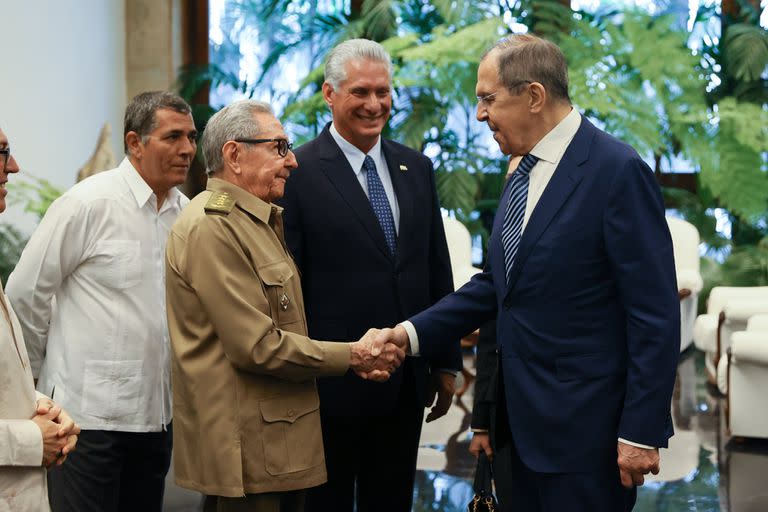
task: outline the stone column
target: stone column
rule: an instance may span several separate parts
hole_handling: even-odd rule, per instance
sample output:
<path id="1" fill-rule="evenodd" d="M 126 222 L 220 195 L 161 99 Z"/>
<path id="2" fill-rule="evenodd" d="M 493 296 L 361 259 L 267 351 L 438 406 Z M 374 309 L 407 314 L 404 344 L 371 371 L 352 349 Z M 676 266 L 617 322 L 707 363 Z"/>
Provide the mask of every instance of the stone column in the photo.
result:
<path id="1" fill-rule="evenodd" d="M 127 101 L 142 91 L 154 90 L 166 90 L 172 88 L 182 61 L 182 0 L 125 0 L 126 32 L 126 89 Z"/>

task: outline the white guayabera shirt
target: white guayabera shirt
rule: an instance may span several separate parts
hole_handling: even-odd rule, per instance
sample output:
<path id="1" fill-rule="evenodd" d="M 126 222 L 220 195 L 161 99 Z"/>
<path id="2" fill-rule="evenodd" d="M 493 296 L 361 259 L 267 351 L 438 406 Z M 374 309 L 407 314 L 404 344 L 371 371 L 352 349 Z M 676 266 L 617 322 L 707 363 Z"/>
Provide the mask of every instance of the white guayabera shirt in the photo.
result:
<path id="1" fill-rule="evenodd" d="M 27 245 L 7 285 L 7 293 L 18 315 L 29 352 L 33 374 L 39 377 L 38 389 L 52 398 L 75 418 L 83 429 L 137 432 L 161 431 L 171 420 L 169 342 L 165 307 L 164 258 L 166 243 L 171 226 L 188 199 L 175 188 L 170 191 L 159 211 L 154 193 L 126 157 L 116 169 L 100 173 L 77 184 L 53 203 Z"/>
<path id="2" fill-rule="evenodd" d="M 35 415 L 37 399 L 28 357 L 19 323 L 3 292 L 0 282 L 0 512 L 49 512 L 46 481 L 46 470 L 42 467 L 43 449 L 43 438 L 39 427 L 30 419 Z"/>

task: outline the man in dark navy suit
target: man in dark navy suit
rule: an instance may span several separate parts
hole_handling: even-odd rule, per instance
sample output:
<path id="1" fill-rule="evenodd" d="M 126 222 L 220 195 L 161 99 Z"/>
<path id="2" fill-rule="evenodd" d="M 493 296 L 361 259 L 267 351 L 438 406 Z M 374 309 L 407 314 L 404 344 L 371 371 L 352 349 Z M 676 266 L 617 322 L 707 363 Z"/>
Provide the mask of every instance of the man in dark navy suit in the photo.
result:
<path id="1" fill-rule="evenodd" d="M 283 201 L 286 240 L 301 273 L 309 335 L 321 339 L 356 341 L 372 325 L 393 325 L 429 307 L 454 288 L 431 160 L 417 152 L 380 136 L 391 111 L 391 58 L 377 42 L 359 39 L 344 42 L 331 51 L 326 62 L 323 95 L 334 119 L 319 136 L 295 151 L 298 167 L 287 182 Z M 409 358 L 386 384 L 370 383 L 350 372 L 344 377 L 319 379 L 320 407 L 329 483 L 309 491 L 306 510 L 352 512 L 356 496 L 358 511 L 410 512 L 418 444 L 425 406 L 438 398 L 426 421 L 441 417 L 450 407 L 456 370 L 461 368 L 458 334 L 442 339 L 440 352 L 432 358 Z"/>
<path id="2" fill-rule="evenodd" d="M 428 309 L 380 335 L 379 342 L 389 339 L 410 347 L 411 353 L 431 358 L 443 351 L 445 336 L 468 333 L 486 321 L 496 317 L 499 366 L 497 400 L 506 406 L 512 487 L 506 495 L 515 497 L 504 508 L 517 511 L 613 512 L 631 510 L 645 474 L 659 472 L 659 447 L 665 447 L 673 432 L 669 410 L 679 350 L 679 310 L 671 240 L 664 216 L 662 197 L 652 171 L 632 148 L 599 130 L 572 108 L 567 89 L 567 68 L 563 54 L 554 44 L 530 35 L 513 35 L 501 41 L 484 56 L 477 72 L 478 120 L 487 123 L 503 153 L 524 157 L 506 184 L 490 238 L 488 267 L 458 291 Z"/>

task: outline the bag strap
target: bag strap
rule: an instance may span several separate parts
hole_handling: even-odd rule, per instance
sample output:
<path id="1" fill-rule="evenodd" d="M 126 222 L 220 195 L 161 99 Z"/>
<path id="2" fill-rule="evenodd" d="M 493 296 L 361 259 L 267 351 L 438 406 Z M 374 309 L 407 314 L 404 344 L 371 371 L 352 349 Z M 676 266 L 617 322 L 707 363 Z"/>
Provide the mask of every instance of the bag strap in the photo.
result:
<path id="1" fill-rule="evenodd" d="M 482 450 L 479 455 L 476 469 L 473 489 L 478 496 L 492 496 L 492 487 L 493 473 L 491 464 L 486 454 Z"/>

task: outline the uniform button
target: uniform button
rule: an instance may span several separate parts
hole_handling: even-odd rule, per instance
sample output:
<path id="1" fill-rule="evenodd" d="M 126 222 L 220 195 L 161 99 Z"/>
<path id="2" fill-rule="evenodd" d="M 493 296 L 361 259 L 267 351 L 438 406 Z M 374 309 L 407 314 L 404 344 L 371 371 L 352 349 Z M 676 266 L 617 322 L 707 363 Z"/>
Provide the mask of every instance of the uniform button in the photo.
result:
<path id="1" fill-rule="evenodd" d="M 510 309 L 512 305 L 511 301 L 509 300 L 505 300 L 503 303 L 503 307 L 506 309 Z"/>
<path id="2" fill-rule="evenodd" d="M 293 409 L 289 409 L 287 412 L 287 415 L 289 418 L 294 416 L 295 415 L 295 411 Z"/>

